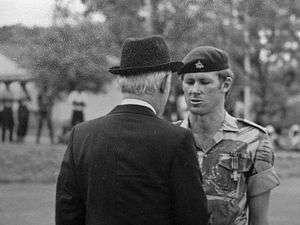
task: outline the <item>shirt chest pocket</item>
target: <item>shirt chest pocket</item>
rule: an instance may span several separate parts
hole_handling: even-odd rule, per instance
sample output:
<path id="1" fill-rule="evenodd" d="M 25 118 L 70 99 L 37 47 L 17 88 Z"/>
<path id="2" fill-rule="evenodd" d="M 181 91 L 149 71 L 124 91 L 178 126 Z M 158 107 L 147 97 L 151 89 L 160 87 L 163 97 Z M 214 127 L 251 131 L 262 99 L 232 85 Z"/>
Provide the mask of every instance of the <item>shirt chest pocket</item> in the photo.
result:
<path id="1" fill-rule="evenodd" d="M 243 191 L 243 187 L 245 188 L 246 173 L 250 170 L 252 164 L 251 159 L 249 154 L 245 153 L 238 153 L 234 152 L 232 153 L 225 153 L 220 155 L 218 163 L 216 169 L 216 181 L 218 186 L 221 190 L 234 195 L 238 194 L 237 192 Z"/>

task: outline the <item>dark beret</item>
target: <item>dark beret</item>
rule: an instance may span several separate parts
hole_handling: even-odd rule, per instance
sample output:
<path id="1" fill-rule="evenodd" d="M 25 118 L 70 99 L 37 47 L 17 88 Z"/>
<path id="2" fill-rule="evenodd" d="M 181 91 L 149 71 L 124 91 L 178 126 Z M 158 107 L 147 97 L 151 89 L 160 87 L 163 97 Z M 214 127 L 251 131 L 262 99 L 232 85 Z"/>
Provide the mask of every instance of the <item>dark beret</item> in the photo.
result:
<path id="1" fill-rule="evenodd" d="M 220 49 L 210 46 L 203 46 L 195 48 L 191 51 L 184 57 L 183 61 L 184 65 L 178 72 L 178 74 L 192 73 L 203 72 L 208 72 L 219 71 L 224 70 L 229 68 L 229 63 L 228 54 L 224 51 Z"/>

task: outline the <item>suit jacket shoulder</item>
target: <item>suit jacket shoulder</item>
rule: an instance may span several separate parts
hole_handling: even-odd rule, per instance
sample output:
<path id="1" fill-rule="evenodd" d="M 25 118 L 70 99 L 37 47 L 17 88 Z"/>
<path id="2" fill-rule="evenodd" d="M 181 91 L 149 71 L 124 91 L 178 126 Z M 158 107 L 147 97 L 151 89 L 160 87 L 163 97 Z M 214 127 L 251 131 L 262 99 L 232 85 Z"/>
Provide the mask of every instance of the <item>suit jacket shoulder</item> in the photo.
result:
<path id="1" fill-rule="evenodd" d="M 140 119 L 141 123 L 145 124 L 144 129 L 154 129 L 155 133 L 159 132 L 163 133 L 175 142 L 177 143 L 182 141 L 190 132 L 190 131 L 181 127 L 176 124 L 173 124 L 168 121 L 162 119 L 158 117 L 149 117 L 141 118 L 144 116 L 139 115 L 135 115 L 136 119 Z M 88 121 L 78 124 L 74 128 L 74 136 L 79 139 L 85 136 L 97 134 L 104 130 L 111 130 L 111 123 L 115 123 L 116 117 L 121 117 L 120 115 L 108 114 L 107 115 Z M 126 117 L 126 115 L 121 115 L 121 116 Z"/>

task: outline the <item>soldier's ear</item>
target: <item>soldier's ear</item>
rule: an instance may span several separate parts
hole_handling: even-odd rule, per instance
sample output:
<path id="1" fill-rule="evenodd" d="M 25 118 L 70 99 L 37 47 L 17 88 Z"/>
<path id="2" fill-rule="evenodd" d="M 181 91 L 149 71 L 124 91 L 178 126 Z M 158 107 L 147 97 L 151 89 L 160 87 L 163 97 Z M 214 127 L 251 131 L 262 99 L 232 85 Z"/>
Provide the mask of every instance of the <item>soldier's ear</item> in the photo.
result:
<path id="1" fill-rule="evenodd" d="M 226 93 L 230 90 L 232 86 L 233 80 L 230 76 L 226 77 L 225 82 L 224 80 L 221 86 L 222 92 Z"/>

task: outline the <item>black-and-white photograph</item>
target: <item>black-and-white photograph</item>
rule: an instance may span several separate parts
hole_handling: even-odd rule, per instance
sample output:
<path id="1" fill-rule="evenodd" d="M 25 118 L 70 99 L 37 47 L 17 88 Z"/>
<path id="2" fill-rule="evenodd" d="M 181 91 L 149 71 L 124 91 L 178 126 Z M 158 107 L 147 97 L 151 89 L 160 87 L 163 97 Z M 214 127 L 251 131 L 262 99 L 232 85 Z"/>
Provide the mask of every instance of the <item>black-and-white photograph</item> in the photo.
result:
<path id="1" fill-rule="evenodd" d="M 300 219 L 300 0 L 43 0 L 0 0 L 0 225 L 298 225 Z"/>

